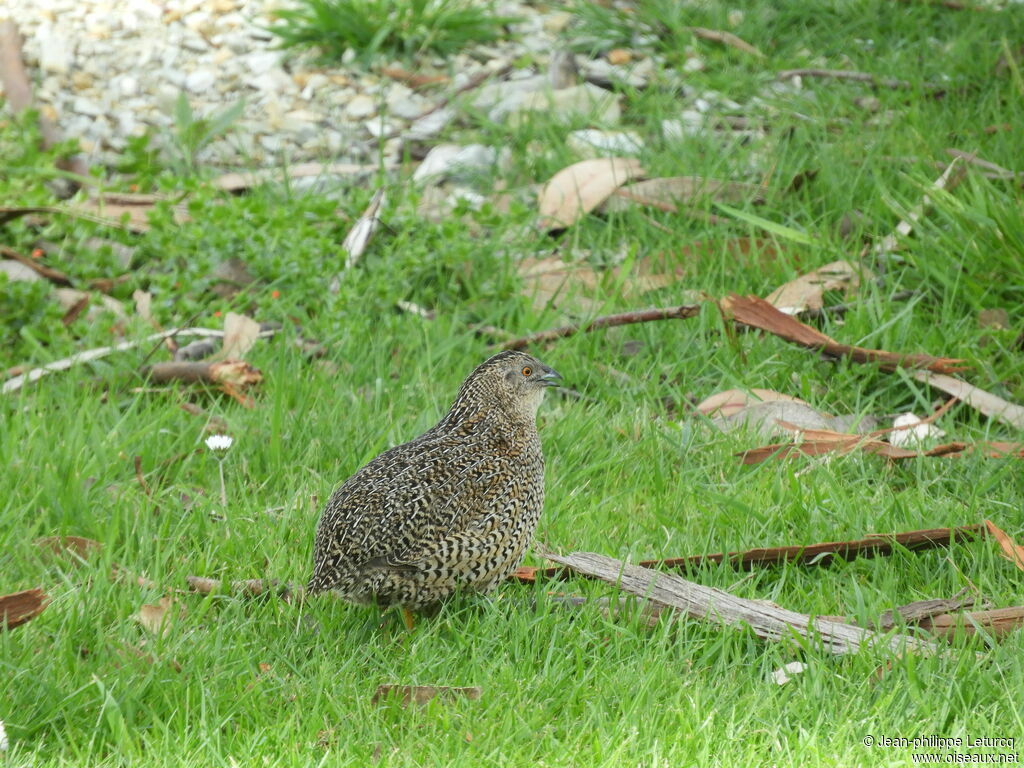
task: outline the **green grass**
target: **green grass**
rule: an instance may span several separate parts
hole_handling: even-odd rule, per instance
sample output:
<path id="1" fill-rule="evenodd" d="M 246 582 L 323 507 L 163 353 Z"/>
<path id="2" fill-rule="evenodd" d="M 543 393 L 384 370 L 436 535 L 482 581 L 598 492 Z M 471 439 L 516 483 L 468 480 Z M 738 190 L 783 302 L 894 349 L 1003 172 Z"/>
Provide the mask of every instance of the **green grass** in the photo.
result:
<path id="1" fill-rule="evenodd" d="M 314 48 L 325 61 L 340 60 L 350 51 L 366 63 L 381 57 L 410 57 L 424 53 L 450 55 L 473 43 L 490 42 L 502 38 L 502 27 L 515 19 L 496 16 L 490 5 L 463 0 L 319 0 L 298 0 L 294 5 L 277 11 L 278 22 L 270 28 L 284 47 Z"/>
<path id="2" fill-rule="evenodd" d="M 157 174 L 157 189 L 188 192 L 191 221 L 177 226 L 160 211 L 149 234 L 135 238 L 69 219 L 4 224 L 2 242 L 27 253 L 40 238 L 62 245 L 53 263 L 79 283 L 116 272 L 111 253 L 84 247 L 97 233 L 136 245 L 131 279 L 114 294 L 129 303 L 134 288 L 150 290 L 161 323 L 215 326 L 229 309 L 284 325 L 247 357 L 266 377 L 251 411 L 220 394 L 184 387 L 148 392 L 136 372 L 148 347 L 55 374 L 0 403 L 0 594 L 42 585 L 53 600 L 41 617 L 0 637 L 0 715 L 11 738 L 10 765 L 524 765 L 911 765 L 913 749 L 863 745 L 865 737 L 1020 737 L 1024 732 L 1024 635 L 955 643 L 943 657 L 897 657 L 876 650 L 838 659 L 812 647 L 798 650 L 699 622 L 608 621 L 594 608 L 568 613 L 551 599 L 551 591 L 606 597 L 613 588 L 585 581 L 504 586 L 490 597 L 457 599 L 407 633 L 393 615 L 319 598 L 305 605 L 178 594 L 187 575 L 303 581 L 309 575 L 312 535 L 320 506 L 335 486 L 380 450 L 421 433 L 443 413 L 463 376 L 491 350 L 469 327 L 482 322 L 523 334 L 565 322 L 558 310 L 535 311 L 521 294 L 513 257 L 551 249 L 553 240 L 531 230 L 534 203 L 524 193 L 506 215 L 490 210 L 433 224 L 415 214 L 416 192 L 392 183 L 386 224 L 335 295 L 324 288 L 345 261 L 338 245 L 349 227 L 330 200 L 271 186 L 238 198 L 215 195 L 196 179 Z M 892 464 L 862 455 L 742 467 L 733 455 L 759 438 L 718 432 L 687 414 L 686 404 L 729 387 L 764 387 L 799 395 L 828 413 L 926 412 L 938 395 L 910 378 L 818 356 L 752 332 L 730 339 L 708 306 L 698 318 L 578 335 L 536 352 L 588 400 L 550 394 L 538 417 L 547 460 L 547 503 L 537 536 L 550 548 L 594 551 L 629 560 L 825 540 L 992 519 L 1021 541 L 1024 488 L 1020 463 L 971 457 Z M 679 303 L 683 289 L 764 294 L 803 271 L 861 252 L 860 236 L 882 237 L 920 198 L 952 145 L 1019 171 L 1019 136 L 983 131 L 987 125 L 1024 122 L 1023 96 L 1012 77 L 991 75 L 1004 44 L 1024 33 L 1021 14 L 954 13 L 938 7 L 877 1 L 810 10 L 797 3 L 740 4 L 746 19 L 735 32 L 768 54 L 765 63 L 700 41 L 709 68 L 688 81 L 744 103 L 781 69 L 811 65 L 862 69 L 919 83 L 948 73 L 959 94 L 935 101 L 916 90 L 875 94 L 895 119 L 878 126 L 853 101 L 873 92 L 858 84 L 806 81 L 801 92 L 772 97 L 767 139 L 724 148 L 716 138 L 660 139 L 660 122 L 684 107 L 665 72 L 648 91 L 626 93 L 625 123 L 645 137 L 644 165 L 651 174 L 744 178 L 752 161 L 774 191 L 764 204 L 722 226 L 657 211 L 588 218 L 562 237 L 563 252 L 607 266 L 624 257 L 664 256 L 687 271 L 680 284 L 627 300 L 610 286 L 600 296 L 605 312 Z M 967 358 L 969 381 L 1017 402 L 1024 402 L 1021 187 L 973 174 L 953 193 L 941 196 L 899 258 L 875 267 L 883 282 L 866 285 L 854 309 L 821 329 L 848 344 Z M 804 612 L 871 620 L 895 605 L 974 587 L 996 607 L 1021 604 L 1020 574 L 988 541 L 821 568 L 788 566 L 742 574 L 721 566 L 690 574 L 697 582 Z M 45 285 L 0 283 L 0 365 L 39 364 L 115 340 L 109 314 L 64 328 Z M 563 147 L 568 125 L 546 115 L 514 131 L 475 115 L 456 137 L 513 149 L 509 186 L 518 193 L 573 161 Z M 23 205 L 53 202 L 40 174 L 53 158 L 28 149 L 37 137 L 21 121 L 0 126 L 3 198 Z M 480 685 L 483 698 L 410 710 L 370 702 L 380 683 Z M 226 420 L 236 442 L 225 457 L 228 509 L 220 505 L 218 467 L 203 445 L 205 422 L 179 408 L 187 400 Z M 1019 433 L 958 404 L 939 422 L 953 440 L 1020 439 Z M 67 534 L 92 537 L 105 545 L 97 560 L 80 568 L 41 556 L 32 539 Z M 242 258 L 258 281 L 230 301 L 210 293 L 215 264 Z M 724 244 L 735 237 L 771 237 L 753 217 L 808 234 L 808 245 L 777 235 L 776 248 L 733 257 Z M 162 638 L 149 634 L 131 617 L 167 593 L 185 609 Z M 334 370 L 308 362 L 294 342 L 300 334 L 324 342 Z M 771 671 L 799 658 L 810 668 L 783 688 L 771 682 Z M 342 196 L 343 213 L 358 217 L 375 187 L 372 183 Z M 979 328 L 978 311 L 1007 309 L 1011 330 Z M 114 564 L 154 580 L 156 589 L 125 585 L 110 575 Z M 436 309 L 433 322 L 393 310 L 398 299 Z M 850 240 L 839 238 L 839 223 L 854 210 L 865 222 Z M 819 175 L 797 192 L 784 192 L 788 179 L 809 168 Z M 692 25 L 723 27 L 725 10 L 689 20 Z M 130 313 L 124 332 L 132 339 L 152 330 Z M 694 259 L 684 249 L 695 241 L 711 242 L 710 252 Z M 890 304 L 886 297 L 905 288 L 918 292 L 911 301 Z M 137 455 L 151 496 L 135 480 Z"/>

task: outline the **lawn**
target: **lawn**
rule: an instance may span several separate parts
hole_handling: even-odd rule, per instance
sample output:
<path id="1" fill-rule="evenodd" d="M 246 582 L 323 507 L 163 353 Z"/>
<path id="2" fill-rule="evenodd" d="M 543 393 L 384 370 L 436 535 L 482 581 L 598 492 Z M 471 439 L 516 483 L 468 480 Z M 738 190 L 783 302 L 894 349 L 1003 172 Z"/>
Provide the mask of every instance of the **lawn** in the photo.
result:
<path id="1" fill-rule="evenodd" d="M 1016 6 L 993 12 L 878 0 L 810 7 L 798 2 L 742 2 L 679 14 L 669 2 L 641 0 L 634 15 L 576 9 L 592 46 L 659 46 L 671 56 L 692 44 L 707 63 L 682 84 L 668 71 L 643 91 L 626 90 L 623 123 L 646 141 L 640 157 L 649 176 L 695 175 L 766 183 L 764 204 L 733 203 L 744 212 L 810 236 L 808 245 L 702 202 L 694 214 L 647 209 L 588 216 L 555 238 L 538 229 L 532 188 L 577 159 L 565 146 L 566 133 L 591 123 L 544 113 L 516 128 L 474 112 L 448 139 L 511 148 L 510 166 L 500 174 L 512 201 L 431 220 L 418 213 L 421 192 L 403 176 L 389 176 L 324 195 L 271 184 L 237 197 L 215 192 L 200 173 L 177 177 L 138 153 L 111 185 L 184 197 L 190 220 L 175 224 L 167 202 L 153 211 L 150 230 L 138 236 L 70 217 L 19 218 L 0 225 L 0 243 L 28 254 L 43 241 L 57 245 L 45 258 L 79 286 L 127 272 L 112 294 L 128 307 L 125 319 L 104 311 L 65 325 L 48 283 L 0 282 L 0 367 L 33 366 L 154 331 L 133 309 L 133 290 L 151 292 L 153 316 L 164 326 L 220 327 L 231 310 L 281 327 L 245 356 L 264 375 L 250 408 L 212 387 L 147 384 L 139 366 L 170 358 L 156 341 L 60 372 L 0 398 L 0 595 L 42 586 L 51 602 L 37 619 L 0 635 L 0 716 L 11 742 L 2 765 L 449 765 L 456 766 L 912 765 L 920 754 L 1019 754 L 1024 731 L 1024 636 L 958 638 L 934 656 L 871 649 L 842 657 L 699 621 L 605 616 L 596 605 L 567 610 L 556 593 L 604 597 L 616 588 L 584 579 L 506 584 L 488 597 L 461 596 L 407 632 L 397 615 L 322 597 L 304 603 L 187 593 L 186 576 L 305 582 L 319 508 L 335 487 L 378 452 L 420 434 L 444 414 L 464 376 L 496 349 L 482 324 L 520 335 L 596 315 L 689 302 L 693 291 L 765 295 L 794 277 L 841 258 L 873 270 L 845 312 L 807 321 L 839 341 L 872 348 L 966 359 L 965 380 L 1015 403 L 1024 402 L 1024 225 L 1020 179 L 989 178 L 975 165 L 955 191 L 931 193 L 931 206 L 897 253 L 879 257 L 872 249 L 924 196 L 956 148 L 1020 171 L 1024 99 L 1020 51 L 1024 20 Z M 722 433 L 691 406 L 728 388 L 765 388 L 801 397 L 823 412 L 866 415 L 927 414 L 946 398 L 906 373 L 822 357 L 770 335 L 735 330 L 709 301 L 695 318 L 622 326 L 531 348 L 576 394 L 551 391 L 538 416 L 547 466 L 547 497 L 537 539 L 554 552 L 592 551 L 631 561 L 993 521 L 1019 540 L 1024 532 L 1024 476 L 1018 459 L 922 458 L 896 463 L 861 453 L 741 465 L 735 454 L 768 441 L 749 431 Z M 1021 574 L 990 539 L 818 567 L 792 564 L 742 572 L 725 565 L 691 571 L 690 580 L 805 613 L 869 622 L 896 605 L 968 591 L 998 608 L 1022 604 Z M 6 118 L 0 127 L 0 197 L 6 205 L 53 205 L 54 153 L 40 153 L 30 120 Z M 520 258 L 552 255 L 592 265 L 606 278 L 589 293 L 591 315 L 533 304 L 516 269 Z M 769 127 L 764 135 L 724 141 L 719 133 L 665 138 L 660 122 L 677 116 L 693 93 L 709 89 L 744 105 Z M 381 228 L 334 292 L 327 287 L 346 261 L 339 245 L 380 182 L 390 193 Z M 937 422 L 951 441 L 1020 440 L 1020 432 L 959 402 Z M 766 90 L 778 71 L 800 67 L 859 70 L 910 81 L 905 90 L 805 77 L 801 89 Z M 481 696 L 410 707 L 372 696 L 383 683 L 481 687 Z M 33 540 L 60 535 L 87 536 L 103 546 L 86 564 L 46 554 Z M 215 293 L 218 263 L 243 260 L 255 281 L 226 299 Z M 666 264 L 679 278 L 649 293 L 631 290 L 631 271 L 648 262 Z M 727 29 L 763 51 L 764 59 L 690 36 L 686 26 Z M 1012 747 L 885 746 L 885 739 L 1018 739 Z M 137 621 L 140 606 L 174 599 L 158 632 Z M 204 444 L 211 418 L 235 441 L 217 457 Z M 660 16 L 670 22 L 653 41 L 635 34 L 640 21 Z M 780 687 L 772 671 L 798 659 L 807 669 Z M 135 248 L 125 269 L 96 236 Z M 1006 310 L 999 328 L 979 322 L 982 310 Z M 430 309 L 432 319 L 395 308 L 399 301 Z M 321 343 L 324 357 L 311 359 L 298 340 Z"/>

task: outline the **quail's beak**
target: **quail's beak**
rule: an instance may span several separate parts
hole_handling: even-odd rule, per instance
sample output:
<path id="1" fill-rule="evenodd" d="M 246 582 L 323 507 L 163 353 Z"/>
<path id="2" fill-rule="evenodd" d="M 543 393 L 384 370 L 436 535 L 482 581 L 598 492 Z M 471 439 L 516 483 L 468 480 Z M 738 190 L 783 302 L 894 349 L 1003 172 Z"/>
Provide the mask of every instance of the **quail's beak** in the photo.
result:
<path id="1" fill-rule="evenodd" d="M 546 373 L 542 376 L 540 378 L 544 385 L 549 387 L 558 386 L 558 381 L 563 378 L 558 372 L 551 368 L 547 368 Z"/>

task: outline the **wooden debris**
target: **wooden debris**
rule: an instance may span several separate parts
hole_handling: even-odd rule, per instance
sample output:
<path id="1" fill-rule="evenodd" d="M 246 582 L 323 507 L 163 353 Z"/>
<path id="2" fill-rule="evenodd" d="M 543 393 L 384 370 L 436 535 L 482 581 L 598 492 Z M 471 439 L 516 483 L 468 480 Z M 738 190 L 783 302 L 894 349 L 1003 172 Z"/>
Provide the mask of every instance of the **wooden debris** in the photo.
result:
<path id="1" fill-rule="evenodd" d="M 64 286 L 71 286 L 72 282 L 66 274 L 59 270 L 47 266 L 31 258 L 25 256 L 14 249 L 7 246 L 0 245 L 0 255 L 18 262 L 24 265 L 44 278 L 57 285 Z"/>
<path id="2" fill-rule="evenodd" d="M 49 601 L 48 596 L 41 588 L 37 588 L 0 596 L 0 630 L 14 628 L 29 621 L 39 615 L 46 607 Z"/>
<path id="3" fill-rule="evenodd" d="M 482 689 L 476 686 L 462 687 L 387 684 L 383 684 L 378 687 L 370 703 L 375 705 L 391 696 L 398 696 L 402 706 L 406 707 L 411 704 L 424 705 L 436 698 L 449 703 L 462 698 L 470 700 L 477 700 L 481 698 Z"/>
<path id="4" fill-rule="evenodd" d="M 1007 534 L 990 520 L 985 519 L 985 524 L 989 534 L 993 536 L 999 544 L 1004 553 L 1004 557 L 1014 564 L 1019 570 L 1024 570 L 1024 547 L 1018 544 Z"/>
<path id="5" fill-rule="evenodd" d="M 917 625 L 946 640 L 952 640 L 959 632 L 970 636 L 982 631 L 998 639 L 1005 637 L 1006 635 L 1024 625 L 1024 605 L 1005 608 L 974 612 L 946 613 L 924 619 Z"/>
<path id="6" fill-rule="evenodd" d="M 836 559 L 851 561 L 859 557 L 867 558 L 890 555 L 899 548 L 916 551 L 949 546 L 954 543 L 967 542 L 985 535 L 985 528 L 980 525 L 967 525 L 954 528 L 936 528 L 886 534 L 873 534 L 863 539 L 777 547 L 641 561 L 639 566 L 687 569 L 702 565 L 727 563 L 740 570 L 749 570 L 756 566 L 767 566 L 790 562 L 806 565 L 826 566 Z M 550 578 L 566 578 L 565 569 L 520 567 L 511 578 L 526 582 L 534 582 L 539 575 Z"/>
<path id="7" fill-rule="evenodd" d="M 907 81 L 882 77 L 870 73 L 846 70 L 834 70 L 814 68 L 801 68 L 778 72 L 777 80 L 783 81 L 798 77 L 809 77 L 835 79 L 868 83 L 876 87 L 882 87 L 890 89 L 914 89 L 917 85 Z M 940 95 L 946 92 L 946 86 L 930 83 L 924 83 L 920 86 L 923 91 L 936 95 Z"/>
<path id="8" fill-rule="evenodd" d="M 764 58 L 764 54 L 759 49 L 730 32 L 709 29 L 698 27 L 688 27 L 687 29 L 697 37 L 709 41 L 721 43 L 741 51 L 755 56 L 759 58 Z"/>
<path id="9" fill-rule="evenodd" d="M 887 631 L 892 629 L 900 623 L 913 624 L 918 624 L 924 620 L 973 606 L 974 598 L 969 596 L 951 598 L 916 601 L 885 612 L 879 618 L 874 627 L 880 631 Z"/>
<path id="10" fill-rule="evenodd" d="M 76 536 L 48 536 L 35 539 L 32 543 L 41 550 L 54 557 L 87 560 L 102 550 L 102 543 L 88 538 Z"/>
<path id="11" fill-rule="evenodd" d="M 997 396 L 963 381 L 938 373 L 931 373 L 924 371 L 918 371 L 913 375 L 916 380 L 938 389 L 958 399 L 987 416 L 1019 429 L 1024 429 L 1024 407 L 1009 402 Z"/>
<path id="12" fill-rule="evenodd" d="M 921 368 L 938 373 L 950 373 L 963 370 L 960 359 L 939 358 L 923 354 L 901 354 L 880 350 L 868 349 L 840 343 L 826 335 L 786 314 L 759 297 L 731 294 L 722 303 L 723 311 L 729 314 L 736 322 L 771 333 L 799 346 L 837 357 L 848 357 L 858 363 L 877 363 L 882 370 L 891 372 L 899 368 Z"/>
<path id="13" fill-rule="evenodd" d="M 686 319 L 694 317 L 699 313 L 700 305 L 682 305 L 678 307 L 643 310 L 599 317 L 587 324 L 565 326 L 510 340 L 499 345 L 500 349 L 522 349 L 533 344 L 548 342 L 573 335 L 615 326 L 669 319 Z"/>
<path id="14" fill-rule="evenodd" d="M 761 638 L 772 641 L 792 640 L 798 636 L 835 654 L 855 652 L 866 647 L 887 648 L 897 653 L 913 651 L 931 654 L 937 651 L 935 645 L 907 635 L 882 635 L 869 630 L 842 623 L 827 621 L 754 600 L 740 598 L 722 590 L 707 587 L 684 579 L 676 575 L 627 564 L 613 558 L 593 553 L 576 553 L 566 556 L 548 555 L 548 558 L 577 572 L 615 585 L 624 591 L 679 610 L 691 618 L 702 619 L 725 626 L 748 626 Z"/>

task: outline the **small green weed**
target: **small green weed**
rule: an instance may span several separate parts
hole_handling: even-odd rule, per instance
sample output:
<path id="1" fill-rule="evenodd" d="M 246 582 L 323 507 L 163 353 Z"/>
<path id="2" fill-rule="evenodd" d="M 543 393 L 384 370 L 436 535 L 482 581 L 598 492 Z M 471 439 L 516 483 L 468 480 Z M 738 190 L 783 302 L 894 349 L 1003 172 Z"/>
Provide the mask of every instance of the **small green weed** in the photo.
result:
<path id="1" fill-rule="evenodd" d="M 490 42 L 503 36 L 503 26 L 515 19 L 496 16 L 490 7 L 471 4 L 465 0 L 403 0 L 399 3 L 388 0 L 302 0 L 297 8 L 278 11 L 280 23 L 270 28 L 286 47 L 314 47 L 320 49 L 324 59 L 339 59 L 350 49 L 365 62 L 379 56 L 409 57 L 426 52 L 450 54 L 471 43 Z"/>

